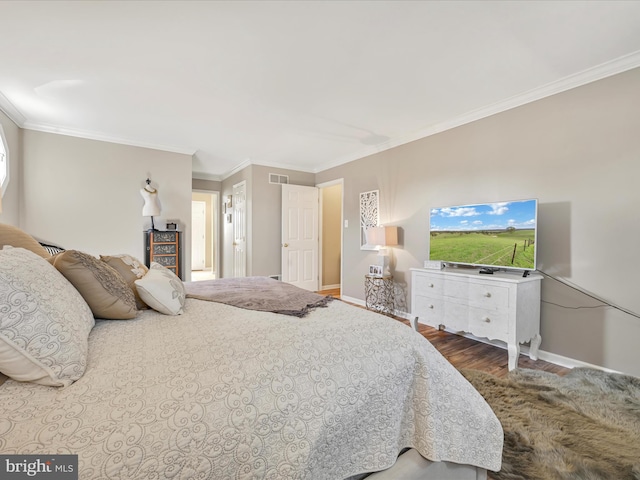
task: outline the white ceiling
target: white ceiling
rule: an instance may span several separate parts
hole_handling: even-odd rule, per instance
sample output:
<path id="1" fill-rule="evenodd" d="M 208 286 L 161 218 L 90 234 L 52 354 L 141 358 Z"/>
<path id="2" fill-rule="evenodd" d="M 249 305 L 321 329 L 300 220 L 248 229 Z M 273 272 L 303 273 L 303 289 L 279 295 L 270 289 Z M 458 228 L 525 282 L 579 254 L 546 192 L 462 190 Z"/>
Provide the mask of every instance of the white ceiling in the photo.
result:
<path id="1" fill-rule="evenodd" d="M 24 128 L 193 154 L 194 177 L 219 179 L 250 163 L 315 172 L 640 65 L 640 1 L 364 1 L 80 1 L 0 1 L 0 108 Z"/>

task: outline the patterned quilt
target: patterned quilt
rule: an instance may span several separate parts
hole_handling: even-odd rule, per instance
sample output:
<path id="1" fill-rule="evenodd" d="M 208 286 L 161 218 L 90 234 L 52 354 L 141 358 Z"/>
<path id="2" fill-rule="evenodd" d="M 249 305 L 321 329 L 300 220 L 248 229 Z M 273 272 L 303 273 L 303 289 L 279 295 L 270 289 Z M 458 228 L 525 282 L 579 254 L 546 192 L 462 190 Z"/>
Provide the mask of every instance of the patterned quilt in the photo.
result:
<path id="1" fill-rule="evenodd" d="M 98 321 L 90 336 L 88 367 L 83 377 L 67 388 L 55 388 L 10 380 L 0 387 L 0 453 L 77 453 L 81 479 L 286 479 L 333 480 L 390 467 L 403 447 L 413 447 L 428 459 L 476 465 L 491 470 L 500 469 L 503 434 L 499 421 L 479 394 L 422 336 L 395 320 L 337 301 L 302 318 L 241 309 L 217 303 L 188 298 L 184 315 L 173 317 L 147 310 L 131 321 Z"/>

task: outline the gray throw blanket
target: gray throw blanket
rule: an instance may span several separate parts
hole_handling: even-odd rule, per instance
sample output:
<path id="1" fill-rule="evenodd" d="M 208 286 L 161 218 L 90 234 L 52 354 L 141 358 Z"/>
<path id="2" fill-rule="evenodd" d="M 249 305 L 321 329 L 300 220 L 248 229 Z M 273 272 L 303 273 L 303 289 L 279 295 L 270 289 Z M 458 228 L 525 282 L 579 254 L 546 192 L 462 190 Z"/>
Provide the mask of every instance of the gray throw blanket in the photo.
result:
<path id="1" fill-rule="evenodd" d="M 313 309 L 319 307 L 325 307 L 334 297 L 320 295 L 297 287 L 293 285 L 266 277 L 244 277 L 192 282 L 185 282 L 186 297 L 217 302 L 245 309 L 271 312 L 299 317 L 303 317 Z"/>

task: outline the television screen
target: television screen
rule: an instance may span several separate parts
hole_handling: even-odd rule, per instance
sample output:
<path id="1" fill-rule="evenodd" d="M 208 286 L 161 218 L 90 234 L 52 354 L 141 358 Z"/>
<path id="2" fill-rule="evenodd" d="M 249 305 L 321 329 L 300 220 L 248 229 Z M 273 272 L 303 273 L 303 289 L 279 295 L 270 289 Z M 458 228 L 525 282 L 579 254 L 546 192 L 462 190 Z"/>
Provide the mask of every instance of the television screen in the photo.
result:
<path id="1" fill-rule="evenodd" d="M 430 244 L 429 259 L 449 263 L 486 267 L 536 270 L 537 199 L 517 201 L 464 205 L 431 209 L 430 215 Z"/>

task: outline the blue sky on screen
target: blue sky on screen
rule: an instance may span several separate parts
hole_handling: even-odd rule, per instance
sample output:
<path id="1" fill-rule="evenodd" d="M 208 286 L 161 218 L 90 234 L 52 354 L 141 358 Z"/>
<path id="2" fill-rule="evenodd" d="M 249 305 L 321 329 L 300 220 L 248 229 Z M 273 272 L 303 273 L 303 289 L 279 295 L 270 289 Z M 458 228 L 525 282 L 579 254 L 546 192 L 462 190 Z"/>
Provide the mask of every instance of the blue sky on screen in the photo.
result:
<path id="1" fill-rule="evenodd" d="M 536 199 L 531 200 L 493 203 L 437 208 L 432 209 L 430 215 L 430 231 L 456 231 L 505 229 L 512 226 L 518 229 L 535 228 L 536 216 Z"/>

